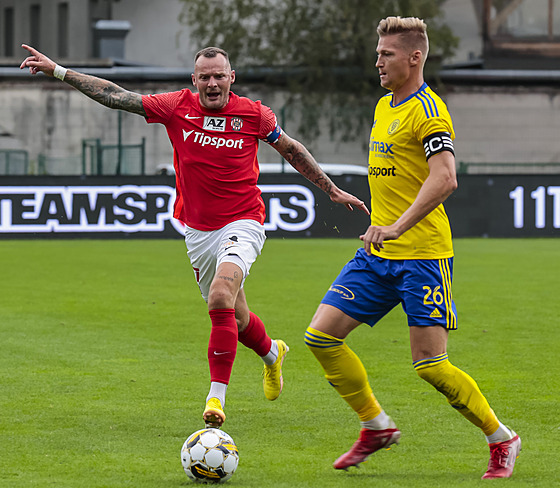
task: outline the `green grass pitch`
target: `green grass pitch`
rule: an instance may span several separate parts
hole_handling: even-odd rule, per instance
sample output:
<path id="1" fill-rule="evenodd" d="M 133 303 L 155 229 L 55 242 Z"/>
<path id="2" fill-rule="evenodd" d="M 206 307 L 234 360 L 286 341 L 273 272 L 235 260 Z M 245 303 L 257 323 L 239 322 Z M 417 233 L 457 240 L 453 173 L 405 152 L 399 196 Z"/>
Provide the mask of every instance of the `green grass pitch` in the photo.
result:
<path id="1" fill-rule="evenodd" d="M 362 358 L 379 401 L 404 433 L 399 446 L 375 454 L 359 469 L 337 473 L 330 464 L 356 440 L 359 426 L 353 413 L 323 379 L 319 365 L 303 343 L 303 333 L 327 287 L 360 244 L 359 240 L 269 239 L 247 282 L 246 289 L 250 307 L 263 319 L 271 336 L 285 339 L 291 349 L 284 365 L 285 391 L 276 402 L 267 402 L 262 392 L 260 359 L 240 345 L 228 393 L 226 431 L 232 435 L 240 448 L 240 466 L 228 487 L 467 487 L 488 485 L 546 487 L 558 485 L 560 444 L 560 363 L 558 359 L 560 339 L 560 277 L 559 240 L 528 240 L 456 239 L 454 294 L 459 316 L 459 330 L 452 333 L 449 344 L 450 361 L 473 375 L 499 417 L 521 435 L 524 447 L 510 481 L 480 481 L 489 457 L 483 434 L 449 407 L 443 397 L 415 375 L 411 363 L 404 312 L 397 308 L 373 329 L 363 325 L 349 337 L 349 344 Z M 201 415 L 209 383 L 206 354 L 210 326 L 205 305 L 198 292 L 182 240 L 0 240 L 0 487 L 136 488 L 183 487 L 192 485 L 181 468 L 179 451 L 187 436 L 202 426 Z"/>

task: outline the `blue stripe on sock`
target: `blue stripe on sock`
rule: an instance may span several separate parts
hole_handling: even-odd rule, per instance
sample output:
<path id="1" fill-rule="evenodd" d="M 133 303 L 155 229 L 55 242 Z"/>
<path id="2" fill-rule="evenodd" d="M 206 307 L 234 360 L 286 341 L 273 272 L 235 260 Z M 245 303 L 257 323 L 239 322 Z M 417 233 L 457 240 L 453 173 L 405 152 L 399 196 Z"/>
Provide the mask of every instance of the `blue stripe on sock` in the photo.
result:
<path id="1" fill-rule="evenodd" d="M 445 353 L 434 357 L 422 359 L 417 361 L 413 362 L 413 366 L 416 370 L 417 369 L 421 367 L 430 365 L 431 366 L 435 365 L 448 359 L 448 355 L 449 354 Z"/>
<path id="2" fill-rule="evenodd" d="M 305 343 L 310 347 L 324 348 L 333 347 L 339 346 L 343 344 L 343 341 L 336 339 L 327 338 L 312 333 L 306 330 L 305 335 Z"/>

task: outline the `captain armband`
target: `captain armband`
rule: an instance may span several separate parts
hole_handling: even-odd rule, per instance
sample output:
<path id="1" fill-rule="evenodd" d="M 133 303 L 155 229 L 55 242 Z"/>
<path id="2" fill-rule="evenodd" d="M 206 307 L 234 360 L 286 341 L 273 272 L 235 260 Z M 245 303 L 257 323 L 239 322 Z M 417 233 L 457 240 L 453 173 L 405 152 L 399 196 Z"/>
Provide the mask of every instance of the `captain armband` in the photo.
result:
<path id="1" fill-rule="evenodd" d="M 263 140 L 269 144 L 273 144 L 277 142 L 282 134 L 282 130 L 279 125 L 276 125 L 273 131 L 270 132 Z"/>
<path id="2" fill-rule="evenodd" d="M 434 155 L 444 151 L 450 151 L 454 156 L 454 149 L 453 142 L 451 138 L 450 133 L 446 132 L 437 132 L 430 135 L 423 139 L 423 144 L 426 156 L 426 160 L 429 160 Z"/>

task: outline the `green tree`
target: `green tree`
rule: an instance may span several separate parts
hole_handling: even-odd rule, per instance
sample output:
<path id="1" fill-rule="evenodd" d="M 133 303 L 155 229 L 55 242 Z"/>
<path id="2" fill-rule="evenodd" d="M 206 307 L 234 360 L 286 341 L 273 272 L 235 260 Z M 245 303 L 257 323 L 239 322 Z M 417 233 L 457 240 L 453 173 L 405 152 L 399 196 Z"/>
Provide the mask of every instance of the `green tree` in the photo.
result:
<path id="1" fill-rule="evenodd" d="M 435 73 L 443 59 L 451 55 L 458 43 L 448 26 L 443 24 L 441 6 L 445 0 L 182 0 L 184 4 L 180 20 L 190 27 L 192 38 L 201 46 L 215 45 L 227 50 L 240 80 L 244 73 L 261 73 L 267 83 L 282 83 L 289 92 L 287 108 L 297 107 L 300 123 L 299 132 L 309 140 L 317 137 L 320 133 L 319 120 L 328 122 L 330 136 L 343 141 L 359 139 L 364 140 L 364 130 L 371 122 L 373 105 L 381 93 L 375 65 L 377 37 L 376 28 L 380 19 L 390 15 L 422 17 L 428 25 L 430 40 L 430 54 L 427 73 Z"/>

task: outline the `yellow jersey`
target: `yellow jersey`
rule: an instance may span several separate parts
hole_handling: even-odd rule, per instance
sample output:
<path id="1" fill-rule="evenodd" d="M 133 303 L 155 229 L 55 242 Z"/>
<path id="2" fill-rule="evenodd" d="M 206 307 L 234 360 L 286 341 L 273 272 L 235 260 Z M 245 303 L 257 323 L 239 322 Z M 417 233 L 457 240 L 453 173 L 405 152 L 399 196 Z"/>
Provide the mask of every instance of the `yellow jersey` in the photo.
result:
<path id="1" fill-rule="evenodd" d="M 453 150 L 452 141 L 455 137 L 452 121 L 446 106 L 439 96 L 425 82 L 421 88 L 394 107 L 391 92 L 381 98 L 376 106 L 373 125 L 370 138 L 368 179 L 371 195 L 371 224 L 378 226 L 392 225 L 412 204 L 429 173 L 427 158 L 443 150 Z M 439 205 L 436 209 L 397 239 L 383 242 L 384 248 L 377 252 L 372 246 L 372 253 L 386 259 L 442 259 L 452 257 L 453 251 L 450 224 L 443 205 Z M 430 137 L 435 134 L 441 135 L 446 142 L 441 143 L 441 138 L 436 137 L 438 143 L 431 143 Z M 428 149 L 430 144 L 436 148 L 435 152 Z"/>

